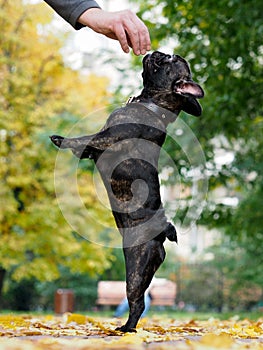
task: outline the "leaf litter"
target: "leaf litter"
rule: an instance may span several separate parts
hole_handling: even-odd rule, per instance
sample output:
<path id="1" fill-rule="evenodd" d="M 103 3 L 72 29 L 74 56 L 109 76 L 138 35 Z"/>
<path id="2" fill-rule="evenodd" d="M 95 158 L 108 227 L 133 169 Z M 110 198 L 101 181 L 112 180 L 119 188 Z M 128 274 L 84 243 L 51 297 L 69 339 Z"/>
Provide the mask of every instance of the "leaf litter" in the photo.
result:
<path id="1" fill-rule="evenodd" d="M 33 349 L 40 350 L 51 350 L 68 349 L 81 350 L 88 349 L 95 350 L 103 348 L 110 350 L 134 349 L 139 350 L 147 349 L 156 350 L 175 349 L 182 350 L 243 349 L 263 350 L 263 318 L 253 322 L 249 319 L 241 320 L 234 318 L 227 320 L 210 319 L 206 321 L 193 320 L 181 321 L 174 319 L 156 317 L 143 319 L 139 322 L 136 333 L 128 333 L 124 334 L 114 329 L 123 323 L 124 319 L 114 319 L 94 317 L 77 314 L 67 313 L 61 316 L 48 315 L 40 316 L 27 315 L 23 316 L 7 315 L 0 315 L 0 349 L 17 350 L 29 350 Z"/>

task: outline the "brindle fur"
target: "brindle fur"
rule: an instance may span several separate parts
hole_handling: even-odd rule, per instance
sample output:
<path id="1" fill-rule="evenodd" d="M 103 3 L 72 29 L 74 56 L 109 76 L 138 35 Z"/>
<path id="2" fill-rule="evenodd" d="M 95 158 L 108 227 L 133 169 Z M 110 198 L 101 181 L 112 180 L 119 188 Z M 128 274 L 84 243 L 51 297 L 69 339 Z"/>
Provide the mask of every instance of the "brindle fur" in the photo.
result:
<path id="1" fill-rule="evenodd" d="M 140 95 L 135 98 L 124 107 L 116 110 L 109 116 L 103 128 L 97 134 L 73 138 L 65 138 L 55 135 L 51 137 L 52 143 L 61 148 L 70 148 L 79 159 L 88 158 L 94 160 L 107 190 L 113 214 L 118 228 L 123 238 L 123 249 L 126 267 L 127 296 L 130 310 L 127 322 L 118 329 L 124 332 L 135 331 L 137 323 L 144 310 L 144 293 L 149 286 L 155 273 L 164 260 L 165 252 L 163 244 L 166 238 L 172 241 L 177 241 L 176 231 L 173 225 L 167 221 L 161 201 L 158 174 L 158 161 L 160 153 L 160 149 L 165 141 L 167 124 L 175 120 L 181 110 L 196 116 L 201 115 L 201 107 L 196 98 L 202 98 L 204 93 L 201 87 L 192 80 L 189 66 L 183 58 L 177 55 L 167 55 L 157 51 L 144 57 L 143 64 L 143 89 Z M 149 104 L 156 106 L 154 110 L 149 108 Z"/>

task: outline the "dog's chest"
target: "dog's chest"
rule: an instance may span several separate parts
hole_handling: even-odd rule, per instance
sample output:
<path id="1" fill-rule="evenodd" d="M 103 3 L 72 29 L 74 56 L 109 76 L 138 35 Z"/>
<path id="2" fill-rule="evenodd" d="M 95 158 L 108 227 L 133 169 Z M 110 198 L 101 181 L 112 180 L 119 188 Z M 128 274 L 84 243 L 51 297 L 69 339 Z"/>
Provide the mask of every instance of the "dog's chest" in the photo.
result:
<path id="1" fill-rule="evenodd" d="M 103 153 L 97 164 L 98 169 L 102 177 L 109 196 L 114 202 L 116 198 L 121 201 L 130 201 L 134 196 L 134 190 L 137 194 L 136 197 L 146 196 L 145 191 L 147 190 L 149 197 L 159 197 L 158 161 L 159 159 L 161 148 L 165 140 L 166 132 L 164 125 L 155 117 L 151 111 L 147 111 L 144 107 L 140 108 L 131 106 L 128 106 L 115 111 L 110 115 L 104 128 L 108 128 L 113 130 L 115 125 L 122 126 L 117 129 L 127 136 L 114 144 L 107 150 Z"/>

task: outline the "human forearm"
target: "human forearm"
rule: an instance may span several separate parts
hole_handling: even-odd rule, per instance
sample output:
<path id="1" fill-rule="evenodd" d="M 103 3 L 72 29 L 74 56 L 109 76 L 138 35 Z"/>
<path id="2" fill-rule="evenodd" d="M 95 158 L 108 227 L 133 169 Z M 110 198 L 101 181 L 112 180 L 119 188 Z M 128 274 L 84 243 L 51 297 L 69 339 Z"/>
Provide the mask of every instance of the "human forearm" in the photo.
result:
<path id="1" fill-rule="evenodd" d="M 111 12 L 102 10 L 97 3 L 93 0 L 44 0 L 49 5 L 63 18 L 72 25 L 76 30 L 86 26 L 96 32 L 104 35 L 112 39 L 118 40 L 124 52 L 129 53 L 129 47 L 131 47 L 136 55 L 144 54 L 151 49 L 151 45 L 150 38 L 148 29 L 142 21 L 136 14 L 129 10 Z"/>
<path id="2" fill-rule="evenodd" d="M 76 29 L 79 29 L 86 25 L 81 23 L 78 20 L 81 15 L 86 11 L 89 9 L 95 8 L 99 8 L 99 5 L 93 0 L 69 0 L 65 1 L 57 0 L 44 0 L 47 4 L 53 8 L 56 12 Z"/>

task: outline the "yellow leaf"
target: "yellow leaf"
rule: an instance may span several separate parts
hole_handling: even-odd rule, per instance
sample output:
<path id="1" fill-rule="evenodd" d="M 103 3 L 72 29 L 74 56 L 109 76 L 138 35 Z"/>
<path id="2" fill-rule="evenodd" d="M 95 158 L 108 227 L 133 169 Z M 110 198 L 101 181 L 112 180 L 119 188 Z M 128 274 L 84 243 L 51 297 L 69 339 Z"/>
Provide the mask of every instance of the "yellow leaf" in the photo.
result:
<path id="1" fill-rule="evenodd" d="M 71 323 L 73 322 L 79 324 L 85 324 L 86 322 L 86 316 L 79 314 L 74 314 L 76 313 L 72 314 L 68 313 L 67 316 L 67 323 Z"/>
<path id="2" fill-rule="evenodd" d="M 203 335 L 200 341 L 203 345 L 207 345 L 213 348 L 226 349 L 232 345 L 233 345 L 234 341 L 233 340 L 229 335 L 225 333 L 221 333 L 220 335 L 210 334 Z"/>
<path id="3" fill-rule="evenodd" d="M 115 342 L 118 344 L 118 343 L 125 344 L 134 344 L 138 345 L 143 343 L 143 340 L 139 334 L 135 333 L 126 333 L 125 335 Z"/>

